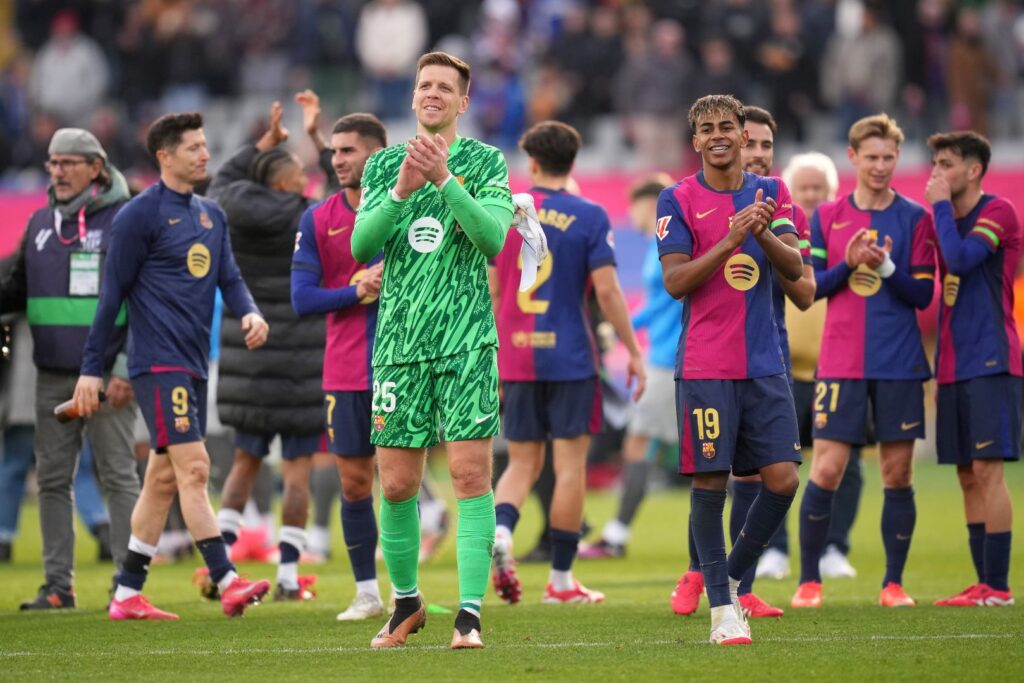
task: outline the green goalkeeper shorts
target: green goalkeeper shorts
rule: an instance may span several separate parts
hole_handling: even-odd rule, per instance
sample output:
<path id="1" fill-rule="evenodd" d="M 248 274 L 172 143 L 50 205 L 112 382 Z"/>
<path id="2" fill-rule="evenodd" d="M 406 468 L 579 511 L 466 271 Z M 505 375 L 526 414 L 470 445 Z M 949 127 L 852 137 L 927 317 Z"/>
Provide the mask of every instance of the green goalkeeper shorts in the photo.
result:
<path id="1" fill-rule="evenodd" d="M 446 442 L 495 437 L 500 431 L 497 356 L 495 347 L 484 347 L 452 356 L 406 364 L 374 367 L 371 433 L 371 443 L 386 447 L 425 448 L 438 444 L 442 429 Z"/>

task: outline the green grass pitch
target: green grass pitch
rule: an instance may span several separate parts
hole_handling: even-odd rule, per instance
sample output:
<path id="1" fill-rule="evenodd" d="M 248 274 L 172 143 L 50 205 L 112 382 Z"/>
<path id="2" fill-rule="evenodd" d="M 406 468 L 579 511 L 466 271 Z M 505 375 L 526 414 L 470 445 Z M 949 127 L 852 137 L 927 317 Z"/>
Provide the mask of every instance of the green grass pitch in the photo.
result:
<path id="1" fill-rule="evenodd" d="M 550 606 L 539 604 L 548 573 L 545 566 L 519 565 L 525 591 L 523 604 L 505 607 L 489 592 L 483 615 L 485 651 L 448 651 L 453 617 L 430 614 L 427 627 L 399 651 L 371 651 L 368 643 L 382 622 L 340 623 L 333 617 L 351 600 L 353 587 L 336 519 L 334 531 L 335 558 L 330 564 L 306 569 L 320 574 L 318 599 L 304 604 L 263 603 L 238 620 L 227 620 L 216 605 L 201 601 L 189 580 L 196 562 L 153 567 L 145 593 L 157 606 L 180 613 L 180 622 L 154 623 L 109 622 L 103 610 L 112 567 L 95 562 L 95 548 L 86 534 L 79 533 L 78 610 L 58 613 L 18 614 L 17 604 L 33 595 L 41 580 L 36 510 L 26 509 L 13 565 L 0 565 L 0 680 L 304 680 L 418 680 L 760 681 L 801 680 L 1024 681 L 1024 608 L 939 609 L 930 604 L 973 581 L 960 498 L 953 469 L 919 464 L 916 479 L 918 522 L 904 585 L 919 602 L 917 609 L 887 610 L 876 606 L 884 562 L 879 530 L 881 496 L 876 463 L 865 462 L 866 485 L 851 558 L 860 573 L 859 578 L 825 583 L 826 606 L 819 610 L 788 610 L 781 620 L 753 620 L 754 646 L 723 648 L 708 645 L 709 619 L 706 601 L 694 617 L 678 617 L 671 613 L 667 598 L 687 560 L 684 533 L 689 497 L 681 490 L 653 493 L 641 509 L 626 559 L 577 562 L 576 575 L 587 585 L 607 592 L 606 604 L 591 606 Z M 421 570 L 421 587 L 428 602 L 453 608 L 457 603 L 454 539 L 450 534 L 438 558 Z M 797 580 L 759 581 L 754 590 L 771 602 L 787 607 Z M 586 515 L 597 528 L 615 511 L 614 493 L 590 494 Z M 1024 530 L 1024 469 L 1018 465 L 1006 468 L 1017 505 L 1016 528 Z M 529 502 L 516 537 L 524 551 L 540 526 L 535 503 Z M 1011 584 L 1024 599 L 1024 543 L 1017 541 L 1011 566 Z M 249 576 L 274 578 L 272 565 L 241 566 Z M 790 530 L 796 532 L 796 517 L 790 514 Z"/>

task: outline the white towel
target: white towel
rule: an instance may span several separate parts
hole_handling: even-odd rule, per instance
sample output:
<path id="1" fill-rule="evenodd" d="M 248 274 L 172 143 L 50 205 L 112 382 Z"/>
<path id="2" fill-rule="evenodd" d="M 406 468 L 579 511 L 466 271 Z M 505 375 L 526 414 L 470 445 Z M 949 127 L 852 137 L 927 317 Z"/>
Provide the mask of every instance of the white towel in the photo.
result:
<path id="1" fill-rule="evenodd" d="M 535 282 L 539 265 L 548 257 L 547 239 L 535 208 L 532 195 L 528 193 L 519 193 L 512 196 L 516 209 L 513 219 L 512 225 L 524 239 L 521 249 L 522 268 L 519 291 L 527 291 Z"/>

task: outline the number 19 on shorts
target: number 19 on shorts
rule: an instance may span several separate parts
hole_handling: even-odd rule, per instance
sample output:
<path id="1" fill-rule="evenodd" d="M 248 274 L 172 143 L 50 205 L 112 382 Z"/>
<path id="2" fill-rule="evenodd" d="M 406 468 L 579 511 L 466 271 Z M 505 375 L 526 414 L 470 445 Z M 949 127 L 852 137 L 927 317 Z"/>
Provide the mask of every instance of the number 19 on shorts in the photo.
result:
<path id="1" fill-rule="evenodd" d="M 397 385 L 393 382 L 388 381 L 382 382 L 374 381 L 371 407 L 374 412 L 379 412 L 390 413 L 394 411 L 396 406 L 396 397 L 393 392 Z"/>

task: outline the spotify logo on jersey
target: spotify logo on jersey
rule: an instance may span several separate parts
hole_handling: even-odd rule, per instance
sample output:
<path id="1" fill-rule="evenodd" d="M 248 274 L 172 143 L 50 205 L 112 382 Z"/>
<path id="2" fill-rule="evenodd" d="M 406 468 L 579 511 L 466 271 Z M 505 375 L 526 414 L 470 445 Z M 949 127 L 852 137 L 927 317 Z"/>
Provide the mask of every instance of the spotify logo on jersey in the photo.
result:
<path id="1" fill-rule="evenodd" d="M 872 269 L 862 263 L 853 272 L 849 278 L 848 282 L 851 290 L 856 294 L 862 297 L 869 297 L 874 295 L 881 289 L 882 281 L 881 277 Z"/>
<path id="2" fill-rule="evenodd" d="M 957 299 L 960 283 L 960 277 L 952 274 L 947 274 L 944 279 L 943 284 L 943 299 L 947 307 L 953 307 Z"/>
<path id="3" fill-rule="evenodd" d="M 439 247 L 444 237 L 444 227 L 438 220 L 432 217 L 421 217 L 411 224 L 408 231 L 408 240 L 411 247 L 419 253 L 431 253 Z"/>
<path id="4" fill-rule="evenodd" d="M 187 253 L 187 266 L 190 273 L 197 278 L 202 278 L 209 272 L 211 259 L 210 252 L 204 244 L 200 243 L 195 243 L 189 249 Z"/>
<path id="5" fill-rule="evenodd" d="M 759 278 L 759 269 L 757 264 L 751 256 L 743 253 L 738 253 L 731 257 L 724 266 L 724 274 L 728 284 L 737 290 L 742 291 L 750 290 L 756 285 Z"/>

